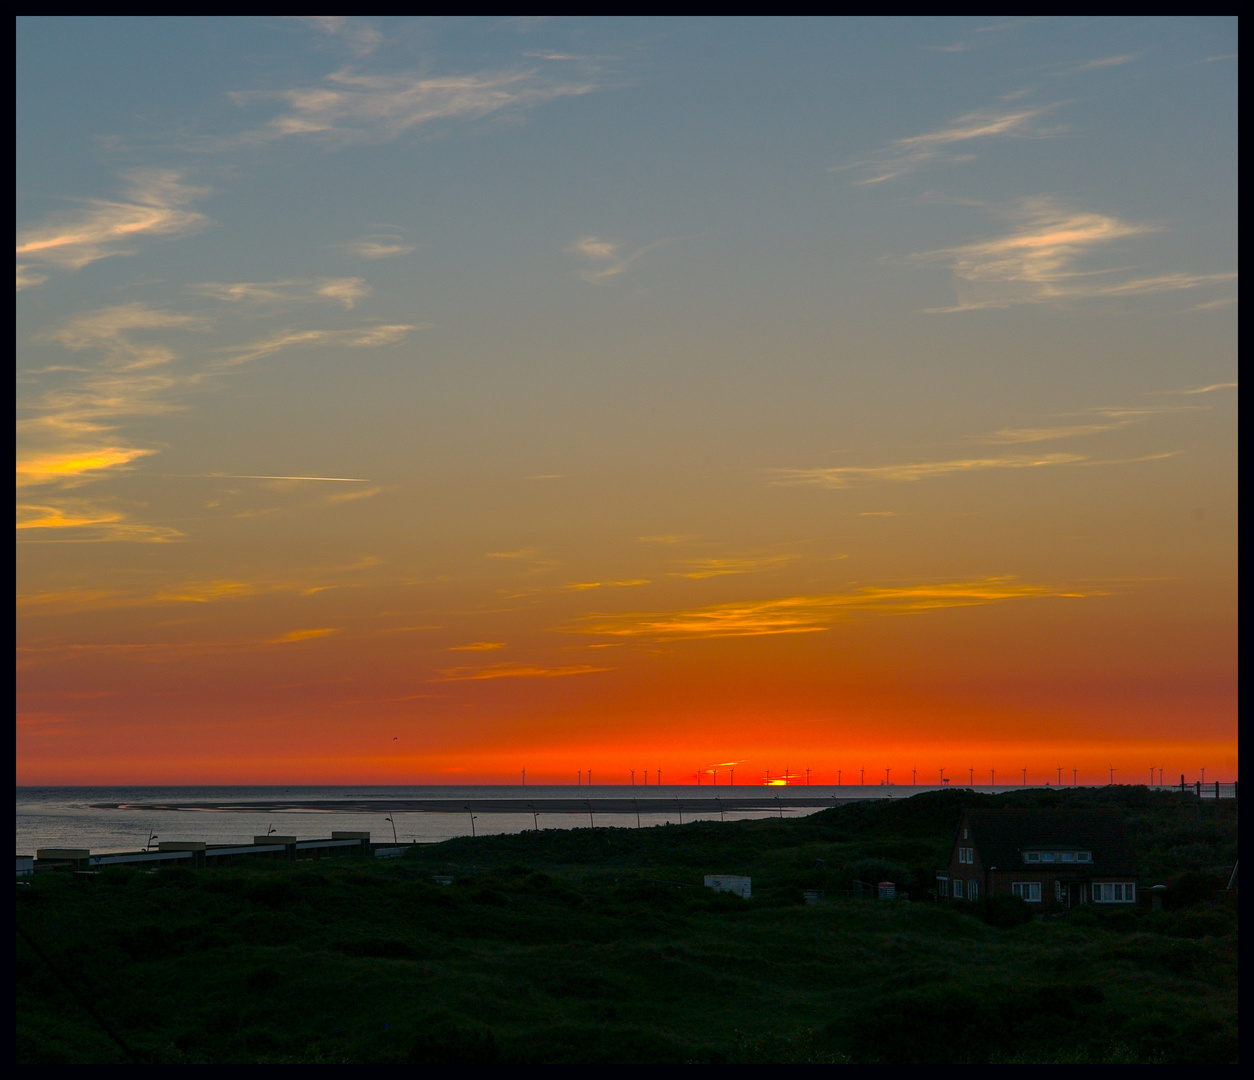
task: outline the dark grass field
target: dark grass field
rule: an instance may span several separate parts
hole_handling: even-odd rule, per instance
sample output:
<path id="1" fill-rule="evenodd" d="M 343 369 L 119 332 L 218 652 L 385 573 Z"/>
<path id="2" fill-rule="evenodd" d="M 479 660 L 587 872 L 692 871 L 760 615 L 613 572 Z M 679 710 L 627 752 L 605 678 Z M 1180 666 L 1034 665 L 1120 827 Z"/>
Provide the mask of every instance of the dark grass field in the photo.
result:
<path id="1" fill-rule="evenodd" d="M 604 830 L 567 830 L 461 840 L 416 849 L 400 860 L 346 859 L 277 867 L 144 871 L 121 868 L 90 877 L 45 872 L 17 890 L 17 1060 L 24 1062 L 286 1062 L 1236 1062 L 1236 907 L 1214 889 L 1236 856 L 1236 807 L 1128 787 L 1091 791 L 980 796 L 954 791 L 897 802 L 851 804 L 801 819 Z M 1175 882 L 1176 910 L 1098 912 L 1015 923 L 1014 913 L 940 906 L 926 899 L 934 869 L 944 861 L 961 805 L 1024 805 L 1053 800 L 1066 805 L 1113 805 L 1123 811 L 1143 865 L 1142 883 Z M 749 873 L 755 896 L 749 902 L 700 887 L 703 873 Z M 888 877 L 912 892 L 911 902 L 859 899 L 855 882 Z M 806 907 L 802 889 L 826 889 L 827 903 Z"/>

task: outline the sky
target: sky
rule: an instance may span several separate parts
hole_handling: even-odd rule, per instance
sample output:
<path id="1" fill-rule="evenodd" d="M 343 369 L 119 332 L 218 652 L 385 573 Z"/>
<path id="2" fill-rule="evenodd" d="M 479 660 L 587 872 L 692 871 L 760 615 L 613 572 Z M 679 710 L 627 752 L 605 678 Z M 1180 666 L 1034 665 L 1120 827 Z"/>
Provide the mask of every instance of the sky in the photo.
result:
<path id="1" fill-rule="evenodd" d="M 490 783 L 642 780 L 690 784 L 737 763 L 737 784 L 811 771 L 812 783 L 960 780 L 1126 782 L 1237 777 L 1237 20 L 457 20 L 24 18 L 17 21 L 17 783 Z"/>

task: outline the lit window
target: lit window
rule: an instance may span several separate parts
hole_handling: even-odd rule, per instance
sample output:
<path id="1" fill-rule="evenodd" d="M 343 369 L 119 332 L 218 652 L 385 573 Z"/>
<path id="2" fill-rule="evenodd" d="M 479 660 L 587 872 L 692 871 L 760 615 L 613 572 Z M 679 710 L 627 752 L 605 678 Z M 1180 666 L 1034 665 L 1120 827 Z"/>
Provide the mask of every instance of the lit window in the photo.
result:
<path id="1" fill-rule="evenodd" d="M 1135 883 L 1094 883 L 1093 888 L 1093 897 L 1095 902 L 1102 903 L 1136 903 Z"/>
<path id="2" fill-rule="evenodd" d="M 1054 862 L 1056 857 L 1054 852 L 1040 852 L 1040 861 L 1050 863 Z"/>
<path id="3" fill-rule="evenodd" d="M 1037 882 L 1013 882 L 1012 887 L 1012 894 L 1022 898 L 1025 902 L 1038 903 L 1042 902 L 1041 883 Z"/>
<path id="4" fill-rule="evenodd" d="M 963 880 L 961 879 L 954 879 L 952 883 L 953 891 L 953 897 L 960 899 L 964 897 Z"/>
<path id="5" fill-rule="evenodd" d="M 1065 863 L 1070 862 L 1074 862 L 1076 857 L 1074 852 L 1062 852 L 1060 855 L 1061 861 Z"/>

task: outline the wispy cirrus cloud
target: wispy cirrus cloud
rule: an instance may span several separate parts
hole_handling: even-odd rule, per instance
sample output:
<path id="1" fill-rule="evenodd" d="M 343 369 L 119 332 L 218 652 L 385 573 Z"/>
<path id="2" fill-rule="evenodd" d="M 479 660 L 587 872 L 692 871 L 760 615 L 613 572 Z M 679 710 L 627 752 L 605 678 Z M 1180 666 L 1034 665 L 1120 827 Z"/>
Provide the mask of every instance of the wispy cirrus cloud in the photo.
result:
<path id="1" fill-rule="evenodd" d="M 1077 73 L 1124 65 L 1135 61 L 1141 57 L 1142 53 L 1132 53 L 1108 56 L 1096 59 L 1085 63 L 1074 69 Z"/>
<path id="2" fill-rule="evenodd" d="M 270 639 L 268 643 L 273 644 L 285 644 L 294 643 L 317 639 L 329 636 L 339 632 L 339 628 L 331 627 L 320 627 L 318 628 L 304 628 L 290 631 Z"/>
<path id="3" fill-rule="evenodd" d="M 156 309 L 140 304 L 109 306 L 74 318 L 47 336 L 74 352 L 101 352 L 101 359 L 51 373 L 52 386 L 19 404 L 17 470 L 19 488 L 47 484 L 59 487 L 72 486 L 124 466 L 153 450 L 129 445 L 116 436 L 122 419 L 167 413 L 176 407 L 170 393 L 185 380 L 172 368 L 178 354 L 167 344 L 145 337 L 147 331 L 203 331 L 208 324 L 200 318 Z"/>
<path id="4" fill-rule="evenodd" d="M 870 483 L 910 483 L 947 476 L 989 471 L 1030 469 L 1065 466 L 1077 467 L 1126 465 L 1164 460 L 1176 456 L 1175 450 L 1122 458 L 1092 458 L 1085 454 L 1062 452 L 1033 455 L 1009 455 L 998 457 L 953 459 L 877 466 L 849 466 L 802 468 L 775 468 L 761 470 L 772 478 L 771 483 L 781 486 L 815 486 L 833 489 L 842 489 Z M 1029 442 L 1064 436 L 1051 429 L 1026 429 L 1031 438 L 1007 439 L 1007 442 Z"/>
<path id="5" fill-rule="evenodd" d="M 377 28 L 363 20 L 344 16 L 289 16 L 289 18 L 340 42 L 355 56 L 364 56 L 374 51 L 383 42 L 383 36 Z"/>
<path id="6" fill-rule="evenodd" d="M 61 486 L 71 485 L 108 469 L 116 469 L 153 452 L 148 449 L 129 447 L 99 446 L 89 449 L 39 453 L 19 452 L 16 459 L 16 485 L 18 489 L 49 484 Z"/>
<path id="7" fill-rule="evenodd" d="M 191 204 L 207 195 L 207 189 L 184 184 L 182 174 L 171 171 L 150 170 L 132 173 L 123 200 L 92 199 L 79 209 L 51 215 L 41 223 L 20 231 L 16 239 L 17 289 L 42 283 L 48 279 L 41 267 L 75 270 L 106 257 L 134 254 L 134 242 L 146 236 L 179 236 L 198 231 L 209 222 L 206 216 L 189 208 Z"/>
<path id="8" fill-rule="evenodd" d="M 589 665 L 568 665 L 551 667 L 523 664 L 511 664 L 505 663 L 482 668 L 460 667 L 444 671 L 440 677 L 434 681 L 444 682 L 467 681 L 482 681 L 506 678 L 549 679 L 604 672 L 615 670 L 609 667 Z"/>
<path id="9" fill-rule="evenodd" d="M 341 249 L 360 258 L 370 260 L 401 257 L 416 251 L 416 245 L 406 243 L 399 234 L 375 234 L 340 245 Z"/>
<path id="10" fill-rule="evenodd" d="M 1076 464 L 1087 460 L 1085 455 L 1074 453 L 1053 453 L 1041 455 L 1017 455 L 997 457 L 955 459 L 872 466 L 847 466 L 804 468 L 779 468 L 764 470 L 776 485 L 795 486 L 809 485 L 830 488 L 846 488 L 864 483 L 883 482 L 908 483 L 950 475 L 991 470 L 1014 470 Z"/>
<path id="11" fill-rule="evenodd" d="M 1030 109 L 970 112 L 934 131 L 895 140 L 868 158 L 848 165 L 836 167 L 833 171 L 852 171 L 855 176 L 854 183 L 860 185 L 874 185 L 897 179 L 930 164 L 970 160 L 972 149 L 981 142 L 996 138 L 1044 137 L 1056 132 L 1041 129 L 1036 121 L 1053 107 L 1051 105 Z"/>
<path id="12" fill-rule="evenodd" d="M 1119 430 L 1157 416 L 1202 410 L 1205 406 L 1110 406 L 1096 407 L 1074 415 L 1081 418 L 1079 422 L 1051 426 L 1024 428 L 1004 428 L 981 437 L 980 441 L 987 444 L 1002 445 L 1030 443 L 1089 436 Z"/>
<path id="13" fill-rule="evenodd" d="M 1175 393 L 1189 395 L 1195 395 L 1211 393 L 1216 391 L 1230 389 L 1238 389 L 1238 382 L 1231 382 L 1215 383 L 1199 387 L 1170 392 L 1168 393 Z"/>
<path id="14" fill-rule="evenodd" d="M 1159 226 L 1126 221 L 1099 213 L 1074 210 L 1048 197 L 1025 199 L 1002 212 L 1012 222 L 1008 232 L 983 241 L 914 255 L 917 262 L 938 262 L 948 265 L 956 280 L 960 301 L 951 307 L 928 309 L 936 314 L 1037 303 L 1051 303 L 1174 292 L 1234 281 L 1236 273 L 1201 274 L 1172 272 L 1145 275 L 1131 272 L 1125 267 L 1102 269 L 1087 265 L 1085 259 L 1117 242 L 1159 231 Z"/>
<path id="15" fill-rule="evenodd" d="M 293 348 L 308 347 L 374 348 L 397 344 L 415 330 L 429 328 L 430 324 L 397 324 L 337 330 L 283 330 L 245 345 L 223 350 L 229 355 L 220 365 L 227 367 L 240 365 Z"/>
<path id="16" fill-rule="evenodd" d="M 622 243 L 590 235 L 581 237 L 564 250 L 577 258 L 585 265 L 578 271 L 580 277 L 590 283 L 601 283 L 626 273 L 636 261 L 648 252 L 667 241 L 657 241 L 629 251 Z"/>
<path id="17" fill-rule="evenodd" d="M 346 309 L 351 309 L 370 292 L 370 287 L 362 277 L 325 278 L 297 279 L 269 282 L 208 282 L 189 286 L 190 292 L 229 302 L 246 302 L 256 304 L 282 304 L 316 302 L 337 302 Z"/>
<path id="18" fill-rule="evenodd" d="M 808 633 L 829 630 L 852 612 L 872 612 L 905 614 L 1036 598 L 1099 595 L 1063 586 L 1026 583 L 1011 577 L 992 577 L 977 581 L 889 586 L 868 586 L 846 593 L 726 603 L 676 611 L 590 615 L 580 623 L 562 628 L 566 632 L 662 642 L 670 641 Z"/>
<path id="19" fill-rule="evenodd" d="M 475 120 L 494 114 L 533 107 L 560 98 L 593 92 L 599 86 L 592 80 L 573 81 L 557 79 L 537 69 L 488 72 L 472 75 L 428 76 L 414 73 L 368 74 L 345 68 L 325 77 L 319 84 L 277 91 L 237 92 L 231 96 L 240 103 L 279 101 L 282 109 L 264 127 L 246 134 L 242 141 L 251 142 L 302 137 L 345 143 L 391 141 L 424 126 L 444 120 Z"/>
<path id="20" fill-rule="evenodd" d="M 999 445 L 1006 445 L 1041 442 L 1092 435 L 1116 430 L 1127 425 L 1123 422 L 1076 424 L 1033 428 L 1006 428 L 981 436 L 980 441 L 988 444 Z"/>
<path id="21" fill-rule="evenodd" d="M 183 533 L 171 527 L 136 521 L 120 510 L 85 500 L 77 499 L 45 503 L 19 502 L 16 507 L 16 528 L 19 542 L 96 542 L 169 543 L 183 538 Z"/>
<path id="22" fill-rule="evenodd" d="M 781 568 L 798 557 L 794 555 L 776 555 L 763 557 L 723 558 L 712 558 L 688 560 L 686 570 L 677 572 L 676 576 L 681 576 L 692 579 L 701 579 L 719 576 L 765 572 Z"/>
<path id="23" fill-rule="evenodd" d="M 235 578 L 213 578 L 176 581 L 156 590 L 140 588 L 124 589 L 69 588 L 19 594 L 16 601 L 19 610 L 34 613 L 49 612 L 64 613 L 119 608 L 151 608 L 184 605 L 208 605 L 285 594 L 296 596 L 311 596 L 353 581 L 347 574 L 369 568 L 361 564 L 332 568 L 320 568 L 286 579 L 251 580 Z"/>

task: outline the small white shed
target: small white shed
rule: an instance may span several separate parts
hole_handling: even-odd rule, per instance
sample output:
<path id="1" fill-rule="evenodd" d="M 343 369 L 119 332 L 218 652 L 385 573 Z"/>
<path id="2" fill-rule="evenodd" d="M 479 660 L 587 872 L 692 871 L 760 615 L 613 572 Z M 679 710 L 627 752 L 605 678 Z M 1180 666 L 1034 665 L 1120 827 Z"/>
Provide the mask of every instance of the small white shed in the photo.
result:
<path id="1" fill-rule="evenodd" d="M 751 878 L 746 876 L 724 875 L 705 875 L 704 880 L 705 887 L 713 889 L 717 892 L 730 892 L 745 899 L 751 898 Z"/>

